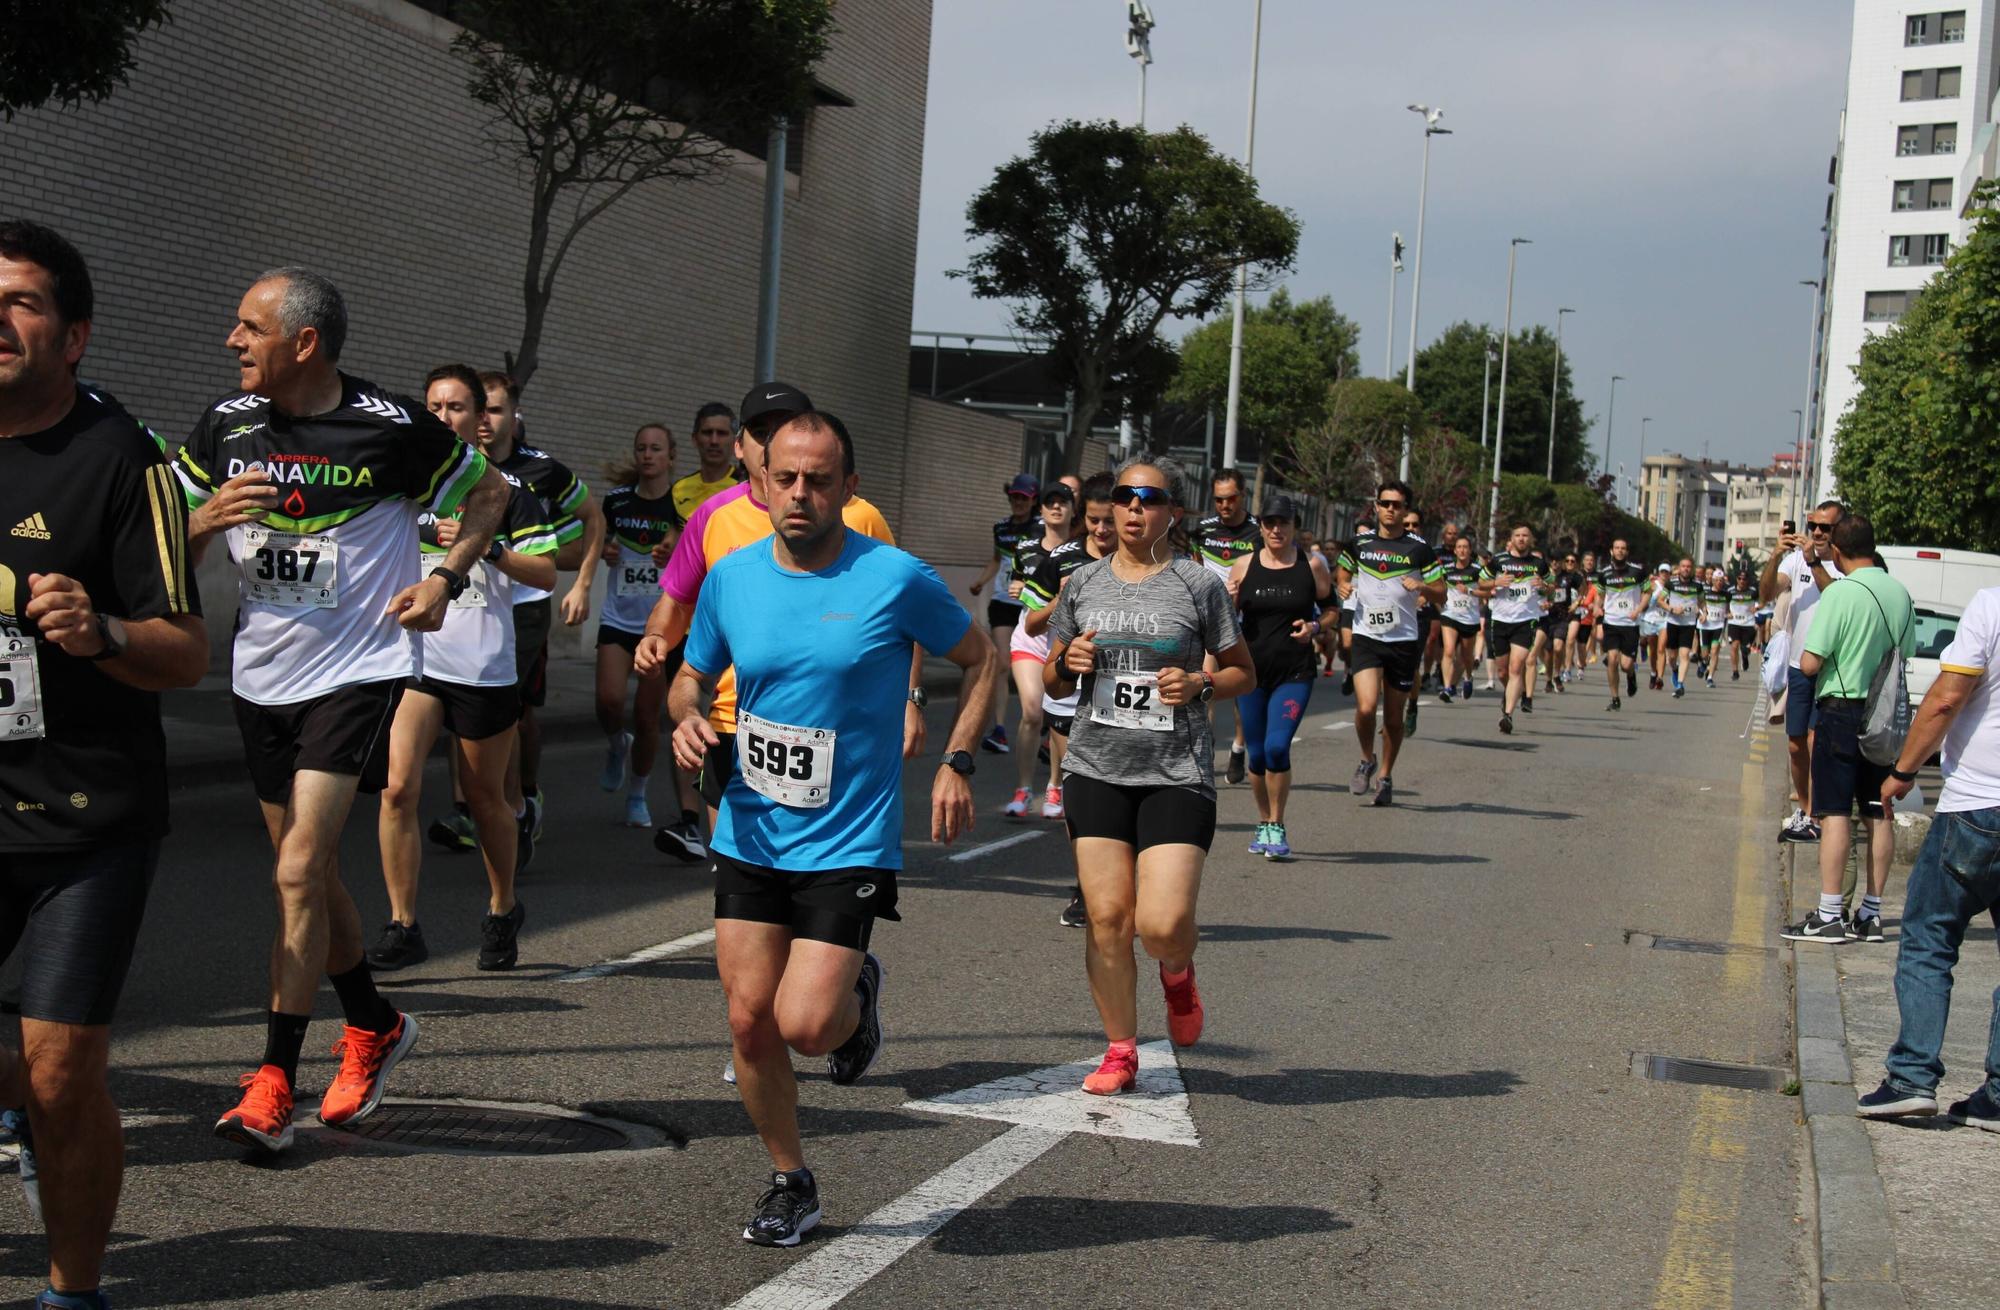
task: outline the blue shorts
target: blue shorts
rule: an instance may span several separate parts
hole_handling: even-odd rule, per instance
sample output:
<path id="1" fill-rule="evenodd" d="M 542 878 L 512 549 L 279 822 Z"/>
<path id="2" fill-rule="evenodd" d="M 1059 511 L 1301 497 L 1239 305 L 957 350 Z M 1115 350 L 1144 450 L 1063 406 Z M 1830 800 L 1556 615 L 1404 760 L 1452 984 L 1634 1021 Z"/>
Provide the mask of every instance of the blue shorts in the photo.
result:
<path id="1" fill-rule="evenodd" d="M 1805 675 L 1796 667 L 1789 667 L 1785 703 L 1785 733 L 1788 738 L 1804 738 L 1815 725 L 1815 680 Z"/>
<path id="2" fill-rule="evenodd" d="M 1860 753 L 1859 737 L 1865 725 L 1866 707 L 1860 700 L 1826 700 L 1818 706 L 1810 767 L 1812 817 L 1851 817 L 1858 807 L 1864 819 L 1884 818 L 1880 800 L 1881 788 L 1890 775 L 1890 766 L 1875 764 Z"/>

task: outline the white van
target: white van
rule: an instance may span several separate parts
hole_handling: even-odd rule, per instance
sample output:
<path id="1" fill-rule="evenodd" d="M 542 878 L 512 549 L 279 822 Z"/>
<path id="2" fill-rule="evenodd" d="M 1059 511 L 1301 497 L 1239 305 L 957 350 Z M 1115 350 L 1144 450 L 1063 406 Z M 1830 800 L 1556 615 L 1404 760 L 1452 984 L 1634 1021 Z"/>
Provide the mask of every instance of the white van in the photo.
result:
<path id="1" fill-rule="evenodd" d="M 1920 702 L 1938 676 L 1939 657 L 1953 639 L 1958 622 L 1974 593 L 2000 584 L 2000 555 L 1946 548 L 1888 545 L 1877 547 L 1891 575 L 1909 590 L 1915 606 L 1914 654 L 1907 666 L 1908 691 L 1913 703 Z"/>

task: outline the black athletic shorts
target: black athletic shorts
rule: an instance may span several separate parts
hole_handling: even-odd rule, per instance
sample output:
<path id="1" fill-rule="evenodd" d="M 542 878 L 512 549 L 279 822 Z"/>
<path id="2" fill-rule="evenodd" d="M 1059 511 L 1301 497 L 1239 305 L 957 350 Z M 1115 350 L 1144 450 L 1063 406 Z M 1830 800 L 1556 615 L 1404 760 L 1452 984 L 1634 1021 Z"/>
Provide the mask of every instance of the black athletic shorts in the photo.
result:
<path id="1" fill-rule="evenodd" d="M 715 917 L 786 926 L 797 937 L 862 951 L 867 950 L 875 919 L 898 921 L 896 873 L 892 870 L 856 866 L 811 872 L 777 870 L 741 862 L 712 850 L 712 871 L 716 878 Z"/>
<path id="2" fill-rule="evenodd" d="M 282 804 L 289 798 L 294 774 L 305 769 L 358 778 L 361 792 L 380 792 L 387 784 L 390 726 L 406 680 L 398 679 L 346 686 L 310 701 L 267 707 L 233 695 L 233 705 L 255 791 L 260 800 Z"/>
<path id="3" fill-rule="evenodd" d="M 444 708 L 443 726 L 464 740 L 479 741 L 496 736 L 515 727 L 520 719 L 519 689 L 513 684 L 498 686 L 469 686 L 426 677 L 419 680 L 408 689 L 440 701 Z"/>
<path id="4" fill-rule="evenodd" d="M 1475 639 L 1480 629 L 1480 624 L 1476 622 L 1465 622 L 1446 616 L 1440 619 L 1441 624 L 1446 628 L 1458 634 L 1461 638 L 1470 639 Z"/>
<path id="5" fill-rule="evenodd" d="M 1890 776 L 1891 765 L 1876 765 L 1861 753 L 1858 739 L 1865 728 L 1866 704 L 1864 700 L 1827 697 L 1817 701 L 1809 766 L 1813 817 L 1852 817 L 1858 807 L 1862 818 L 1879 819 L 1884 817 L 1880 799 L 1882 785 Z"/>
<path id="6" fill-rule="evenodd" d="M 1721 628 L 1708 628 L 1706 629 L 1698 629 L 1700 642 L 1705 646 L 1712 646 L 1720 644 L 1724 637 L 1725 629 Z"/>
<path id="7" fill-rule="evenodd" d="M 1072 735 L 1075 717 L 1073 713 L 1068 715 L 1056 715 L 1045 711 L 1045 726 L 1052 732 L 1066 738 Z"/>
<path id="8" fill-rule="evenodd" d="M 1743 645 L 1754 645 L 1757 640 L 1757 629 L 1752 625 L 1730 623 L 1727 628 L 1727 633 L 1730 640 Z"/>
<path id="9" fill-rule="evenodd" d="M 128 971 L 157 862 L 159 843 L 149 838 L 53 852 L 0 852 L 0 960 L 20 952 L 19 1012 L 26 1019 L 83 1026 L 105 1025 L 111 1021 Z"/>
<path id="10" fill-rule="evenodd" d="M 989 600 L 987 611 L 987 624 L 989 628 L 1000 627 L 1013 627 L 1019 624 L 1023 610 L 1020 605 L 997 599 Z"/>
<path id="11" fill-rule="evenodd" d="M 545 705 L 547 689 L 547 644 L 552 625 L 553 598 L 546 598 L 515 605 L 513 610 L 516 644 L 516 668 L 522 710 Z"/>
<path id="12" fill-rule="evenodd" d="M 1488 636 L 1488 656 L 1497 656 L 1506 648 L 1532 649 L 1539 620 L 1526 620 L 1515 622 L 1506 622 L 1495 619 L 1490 621 Z"/>
<path id="13" fill-rule="evenodd" d="M 625 631 L 600 623 L 596 640 L 596 647 L 615 646 L 621 648 L 631 655 L 636 655 L 636 648 L 643 634 Z M 684 659 L 685 645 L 684 641 L 673 646 L 662 667 L 662 676 L 671 681 L 681 667 Z"/>
<path id="14" fill-rule="evenodd" d="M 1603 649 L 1607 652 L 1617 651 L 1629 657 L 1636 657 L 1639 649 L 1640 629 L 1636 624 L 1623 626 L 1606 623 L 1601 626 L 1602 641 Z"/>
<path id="15" fill-rule="evenodd" d="M 1188 844 L 1210 849 L 1216 824 L 1216 802 L 1185 786 L 1132 786 L 1108 783 L 1079 774 L 1066 773 L 1064 781 L 1065 822 L 1072 840 L 1085 837 L 1110 839 L 1130 845 L 1137 852 L 1163 844 Z"/>
<path id="16" fill-rule="evenodd" d="M 699 782 L 699 791 L 706 805 L 712 809 L 719 809 L 727 781 L 735 769 L 735 732 L 719 733 L 720 745 L 709 747 L 704 757 Z"/>
<path id="17" fill-rule="evenodd" d="M 1422 640 L 1384 641 L 1357 632 L 1353 637 L 1351 668 L 1356 673 L 1371 669 L 1380 669 L 1389 686 L 1400 692 L 1408 692 L 1414 684 L 1424 647 Z"/>
<path id="18" fill-rule="evenodd" d="M 1571 616 L 1568 607 L 1548 610 L 1539 621 L 1540 629 L 1552 638 L 1560 637 L 1566 640 L 1568 626 Z"/>
<path id="19" fill-rule="evenodd" d="M 1669 623 L 1666 627 L 1667 637 L 1667 650 L 1693 649 L 1696 645 L 1697 629 L 1694 625 L 1678 625 Z"/>

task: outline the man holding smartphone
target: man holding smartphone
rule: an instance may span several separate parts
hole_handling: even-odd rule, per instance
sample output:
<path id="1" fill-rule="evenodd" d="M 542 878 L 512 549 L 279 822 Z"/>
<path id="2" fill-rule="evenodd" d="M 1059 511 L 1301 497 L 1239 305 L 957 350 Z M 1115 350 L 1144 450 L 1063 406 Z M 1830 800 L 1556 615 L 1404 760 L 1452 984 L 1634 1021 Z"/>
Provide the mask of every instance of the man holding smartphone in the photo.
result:
<path id="1" fill-rule="evenodd" d="M 1795 808 L 1778 835 L 1781 842 L 1818 842 L 1821 829 L 1810 817 L 1810 786 L 1811 734 L 1815 695 L 1812 679 L 1801 673 L 1800 664 L 1812 610 L 1824 588 L 1841 575 L 1833 559 L 1831 532 L 1848 514 L 1839 501 L 1827 500 L 1808 513 L 1805 534 L 1786 530 L 1763 570 L 1758 590 L 1763 601 L 1772 602 L 1783 590 L 1793 592 L 1788 626 L 1789 664 L 1785 702 L 1785 723 Z"/>

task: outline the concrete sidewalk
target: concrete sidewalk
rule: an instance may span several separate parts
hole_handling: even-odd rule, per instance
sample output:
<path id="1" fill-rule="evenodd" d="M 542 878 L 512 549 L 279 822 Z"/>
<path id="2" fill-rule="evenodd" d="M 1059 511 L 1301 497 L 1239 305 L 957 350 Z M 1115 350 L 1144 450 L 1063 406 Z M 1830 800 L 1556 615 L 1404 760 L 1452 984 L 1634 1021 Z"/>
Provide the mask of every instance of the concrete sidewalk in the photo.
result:
<path id="1" fill-rule="evenodd" d="M 2000 1305 L 2000 1257 L 1993 1252 L 1992 1200 L 2000 1191 L 2000 1135 L 1950 1125 L 1943 1119 L 1895 1123 L 1861 1120 L 1853 1114 L 1855 1097 L 1876 1087 L 1899 1023 L 1893 986 L 1904 886 L 1928 824 L 1920 815 L 1897 831 L 1897 855 L 1884 896 L 1885 944 L 1794 944 L 1799 1070 L 1816 1180 L 1822 1304 L 1835 1310 L 1953 1310 Z M 1982 919 L 1970 929 L 1958 962 L 1944 1054 L 1947 1076 L 1937 1095 L 1941 1109 L 1980 1085 L 2000 964 L 1993 923 Z M 1817 847 L 1785 846 L 1781 857 L 1792 891 L 1792 922 L 1817 903 Z M 1934 770 L 1926 770 L 1921 786 L 1934 799 L 1941 785 Z"/>

